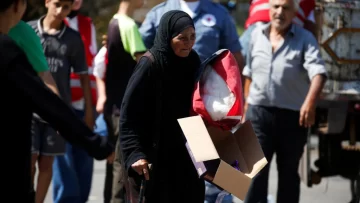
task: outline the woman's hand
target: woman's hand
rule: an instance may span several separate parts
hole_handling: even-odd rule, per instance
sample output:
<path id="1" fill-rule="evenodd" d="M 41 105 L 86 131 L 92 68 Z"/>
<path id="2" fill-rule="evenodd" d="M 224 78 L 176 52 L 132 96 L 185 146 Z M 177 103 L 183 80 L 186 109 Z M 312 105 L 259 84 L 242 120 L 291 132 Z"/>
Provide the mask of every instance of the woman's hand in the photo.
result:
<path id="1" fill-rule="evenodd" d="M 143 159 L 141 159 L 135 162 L 135 163 L 131 165 L 132 169 L 136 171 L 139 175 L 144 175 L 146 180 L 149 180 L 149 168 L 147 160 Z"/>

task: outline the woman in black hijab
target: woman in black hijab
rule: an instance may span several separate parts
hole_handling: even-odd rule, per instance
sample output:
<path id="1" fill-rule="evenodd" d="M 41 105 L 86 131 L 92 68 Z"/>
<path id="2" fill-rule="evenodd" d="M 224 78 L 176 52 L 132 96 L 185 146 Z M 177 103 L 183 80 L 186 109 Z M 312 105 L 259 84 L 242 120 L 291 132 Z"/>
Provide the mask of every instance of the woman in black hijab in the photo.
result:
<path id="1" fill-rule="evenodd" d="M 143 56 L 136 67 L 128 85 L 123 101 L 120 117 L 120 143 L 125 169 L 138 185 L 143 175 L 149 180 L 145 195 L 147 203 L 204 203 L 204 181 L 198 178 L 197 172 L 185 147 L 186 140 L 176 119 L 190 116 L 190 112 L 192 101 L 192 95 L 195 84 L 195 76 L 200 64 L 200 59 L 196 52 L 192 50 L 195 40 L 195 30 L 193 22 L 189 15 L 181 11 L 169 11 L 162 16 L 153 46 L 150 50 L 153 60 L 149 57 Z M 152 163 L 152 169 L 149 174 L 148 163 Z"/>

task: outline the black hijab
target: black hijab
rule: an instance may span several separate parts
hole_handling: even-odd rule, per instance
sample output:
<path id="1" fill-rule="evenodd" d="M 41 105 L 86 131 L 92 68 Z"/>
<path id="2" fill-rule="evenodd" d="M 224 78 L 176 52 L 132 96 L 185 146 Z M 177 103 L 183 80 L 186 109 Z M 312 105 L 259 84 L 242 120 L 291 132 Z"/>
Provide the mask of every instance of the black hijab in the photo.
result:
<path id="1" fill-rule="evenodd" d="M 171 40 L 179 34 L 184 30 L 189 27 L 195 28 L 192 18 L 186 13 L 182 11 L 177 10 L 173 10 L 165 13 L 162 17 L 155 37 L 154 44 L 150 51 L 154 56 L 157 67 L 161 69 L 166 72 L 176 72 L 180 69 L 184 69 L 191 68 L 192 65 L 197 66 L 199 62 L 198 56 L 195 51 L 191 51 L 188 57 L 180 57 L 176 55 L 171 47 Z M 183 66 L 186 65 L 186 67 Z"/>
<path id="2" fill-rule="evenodd" d="M 162 102 L 163 110 L 165 116 L 168 120 L 168 127 L 181 131 L 176 119 L 188 116 L 191 108 L 191 100 L 195 85 L 195 76 L 197 71 L 200 67 L 200 59 L 198 55 L 195 51 L 191 51 L 187 57 L 180 57 L 176 55 L 171 47 L 171 40 L 181 32 L 189 27 L 194 27 L 193 21 L 189 15 L 182 11 L 175 10 L 165 13 L 162 17 L 155 38 L 153 47 L 149 50 L 154 57 L 157 71 L 156 72 L 161 74 L 162 82 L 163 83 L 161 93 L 166 102 Z"/>

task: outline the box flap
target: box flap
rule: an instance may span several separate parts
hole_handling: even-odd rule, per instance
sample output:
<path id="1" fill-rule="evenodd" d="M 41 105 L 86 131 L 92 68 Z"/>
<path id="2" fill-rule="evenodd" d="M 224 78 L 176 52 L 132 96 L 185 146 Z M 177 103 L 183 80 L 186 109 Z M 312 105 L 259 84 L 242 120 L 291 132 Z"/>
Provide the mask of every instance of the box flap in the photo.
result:
<path id="1" fill-rule="evenodd" d="M 201 117 L 199 116 L 191 116 L 193 117 L 188 117 L 180 119 L 178 121 L 183 132 L 187 140 L 189 146 L 196 162 L 206 161 L 208 160 L 219 159 L 219 156 L 209 134 L 205 125 Z"/>
<path id="2" fill-rule="evenodd" d="M 214 178 L 213 183 L 214 183 L 228 192 L 232 194 L 243 201 L 245 198 L 251 183 L 252 179 L 247 176 L 234 168 L 225 162 L 221 161 L 216 174 Z"/>
<path id="3" fill-rule="evenodd" d="M 246 121 L 235 133 L 234 135 L 236 139 L 237 143 L 244 158 L 247 166 L 247 171 L 241 171 L 244 172 L 248 177 L 252 178 L 268 163 L 263 152 L 260 144 L 255 134 L 250 121 Z"/>
<path id="4" fill-rule="evenodd" d="M 229 131 L 222 131 L 224 130 L 208 127 L 208 131 L 212 139 L 221 160 L 231 165 L 237 160 L 239 164 L 240 171 L 244 172 L 244 173 L 248 171 L 247 165 L 245 160 L 235 138 L 231 132 Z"/>

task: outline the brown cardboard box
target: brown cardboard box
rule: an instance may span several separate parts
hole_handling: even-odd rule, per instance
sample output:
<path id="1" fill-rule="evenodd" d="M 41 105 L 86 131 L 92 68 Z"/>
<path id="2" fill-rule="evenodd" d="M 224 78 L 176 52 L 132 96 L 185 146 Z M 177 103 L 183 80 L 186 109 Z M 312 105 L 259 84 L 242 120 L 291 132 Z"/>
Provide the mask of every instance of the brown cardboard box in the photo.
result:
<path id="1" fill-rule="evenodd" d="M 199 116 L 195 116 L 179 119 L 177 119 L 182 129 L 187 140 L 188 151 L 193 160 L 194 165 L 198 171 L 199 177 L 209 181 L 239 198 L 239 199 L 244 200 L 250 185 L 252 179 L 267 163 L 267 162 L 257 138 L 252 128 L 250 121 L 247 121 L 243 124 L 233 133 L 229 131 L 224 131 L 220 129 L 212 127 L 206 127 L 201 117 Z M 234 168 L 232 165 L 237 160 L 239 163 L 240 171 Z"/>

